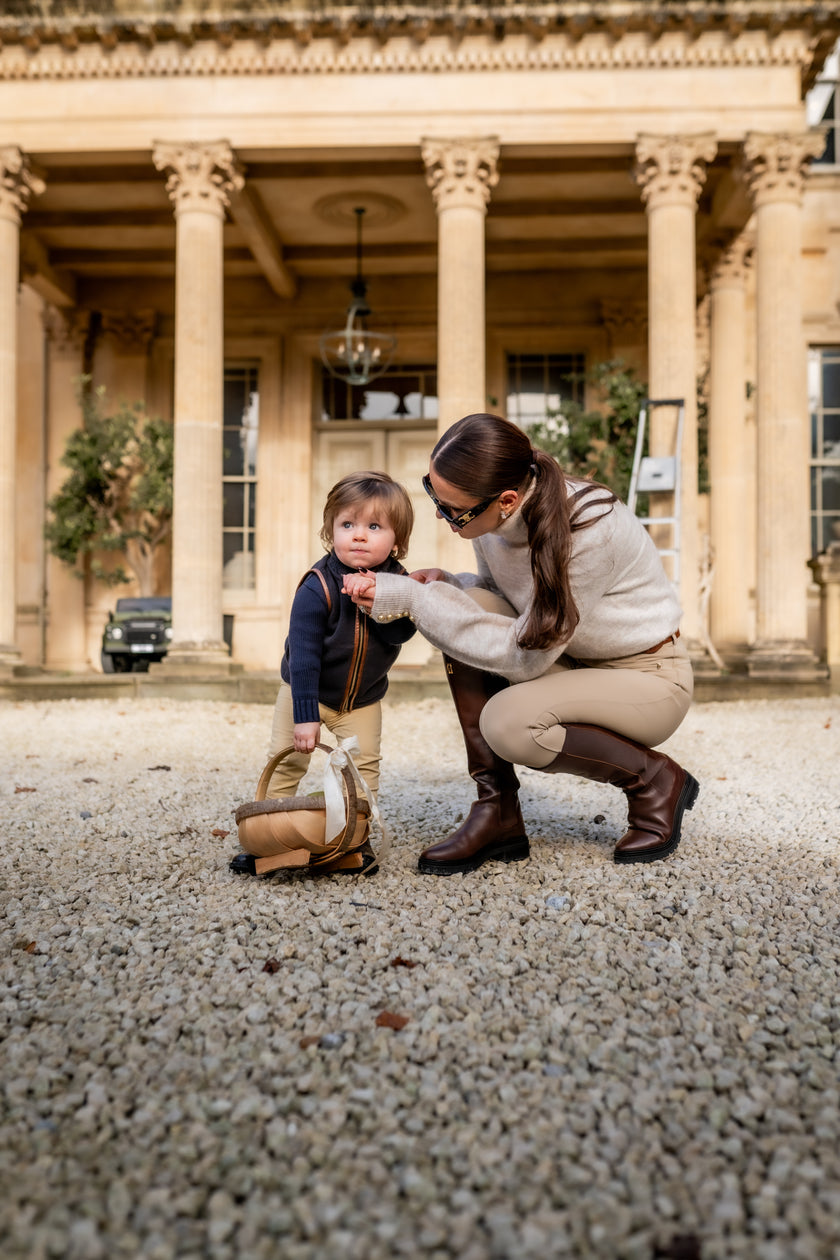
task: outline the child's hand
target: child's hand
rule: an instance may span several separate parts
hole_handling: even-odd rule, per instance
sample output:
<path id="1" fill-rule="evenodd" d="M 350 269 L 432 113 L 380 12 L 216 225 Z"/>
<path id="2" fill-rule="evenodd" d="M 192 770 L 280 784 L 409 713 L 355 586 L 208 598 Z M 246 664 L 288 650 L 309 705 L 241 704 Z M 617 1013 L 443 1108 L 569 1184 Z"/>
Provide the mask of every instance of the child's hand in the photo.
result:
<path id="1" fill-rule="evenodd" d="M 411 579 L 424 584 L 434 582 L 445 580 L 445 576 L 444 571 L 438 568 L 431 568 L 417 570 L 408 575 Z"/>
<path id="2" fill-rule="evenodd" d="M 356 604 L 370 611 L 374 602 L 376 589 L 376 582 L 375 575 L 368 572 L 345 575 L 342 589 L 352 600 Z"/>
<path id="3" fill-rule="evenodd" d="M 315 748 L 320 736 L 320 723 L 315 722 L 311 723 L 294 723 L 294 746 L 296 751 L 304 753 L 311 753 Z"/>

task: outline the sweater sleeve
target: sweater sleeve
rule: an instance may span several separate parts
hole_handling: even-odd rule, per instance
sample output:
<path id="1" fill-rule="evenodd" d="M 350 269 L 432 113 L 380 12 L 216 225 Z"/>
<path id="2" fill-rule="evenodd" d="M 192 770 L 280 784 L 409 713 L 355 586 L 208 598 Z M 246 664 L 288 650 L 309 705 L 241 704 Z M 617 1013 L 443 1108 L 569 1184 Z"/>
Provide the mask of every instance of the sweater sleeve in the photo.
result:
<path id="1" fill-rule="evenodd" d="M 382 641 L 392 646 L 401 646 L 416 634 L 417 627 L 408 616 L 399 618 L 391 622 L 381 622 L 373 621 L 375 632 Z"/>
<path id="2" fill-rule="evenodd" d="M 319 693 L 322 649 L 327 626 L 328 611 L 322 588 L 315 577 L 309 576 L 298 589 L 294 598 L 290 615 L 289 640 L 289 673 L 293 704 L 294 723 L 320 722 Z"/>
<path id="3" fill-rule="evenodd" d="M 515 619 L 486 612 L 463 590 L 449 582 L 420 583 L 399 575 L 383 574 L 378 576 L 372 615 L 376 621 L 386 623 L 408 615 L 426 639 L 441 650 L 467 664 L 506 677 L 512 682 L 527 681 L 543 674 L 562 652 L 562 643 L 541 652 L 518 647 L 517 640 L 528 614 Z"/>

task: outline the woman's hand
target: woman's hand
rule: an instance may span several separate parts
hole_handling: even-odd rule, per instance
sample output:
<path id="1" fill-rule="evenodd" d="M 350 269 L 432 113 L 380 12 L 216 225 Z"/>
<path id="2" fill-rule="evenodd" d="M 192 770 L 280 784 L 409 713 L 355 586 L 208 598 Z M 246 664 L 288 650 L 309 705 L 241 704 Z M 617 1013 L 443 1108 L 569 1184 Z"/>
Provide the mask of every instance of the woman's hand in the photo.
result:
<path id="1" fill-rule="evenodd" d="M 310 753 L 314 750 L 320 735 L 320 722 L 294 724 L 294 747 L 297 752 Z"/>
<path id="2" fill-rule="evenodd" d="M 445 575 L 444 571 L 438 568 L 431 568 L 427 569 L 419 569 L 408 575 L 411 579 L 424 584 L 445 580 Z"/>
<path id="3" fill-rule="evenodd" d="M 376 588 L 376 580 L 375 575 L 367 571 L 345 575 L 343 583 L 342 592 L 350 597 L 355 604 L 370 612 L 375 598 Z"/>

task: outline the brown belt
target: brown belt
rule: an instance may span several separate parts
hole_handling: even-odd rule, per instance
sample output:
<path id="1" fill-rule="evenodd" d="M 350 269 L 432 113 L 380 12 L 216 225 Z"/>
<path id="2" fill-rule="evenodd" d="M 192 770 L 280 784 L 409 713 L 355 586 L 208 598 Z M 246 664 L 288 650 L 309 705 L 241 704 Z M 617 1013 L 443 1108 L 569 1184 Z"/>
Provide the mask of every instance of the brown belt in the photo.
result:
<path id="1" fill-rule="evenodd" d="M 642 654 L 653 654 L 670 642 L 675 642 L 680 636 L 680 632 L 679 628 L 676 632 L 668 636 L 661 642 L 648 649 L 643 650 Z"/>

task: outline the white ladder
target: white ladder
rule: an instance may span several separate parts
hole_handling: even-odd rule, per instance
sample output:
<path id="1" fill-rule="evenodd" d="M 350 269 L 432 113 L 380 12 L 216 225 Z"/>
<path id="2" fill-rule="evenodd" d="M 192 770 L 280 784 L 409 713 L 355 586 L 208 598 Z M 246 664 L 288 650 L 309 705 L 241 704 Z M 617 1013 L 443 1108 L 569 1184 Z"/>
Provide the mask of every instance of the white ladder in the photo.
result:
<path id="1" fill-rule="evenodd" d="M 628 497 L 628 506 L 635 515 L 638 495 L 673 494 L 673 515 L 637 516 L 648 529 L 652 526 L 670 526 L 672 545 L 668 547 L 657 547 L 660 557 L 672 557 L 672 581 L 677 586 L 680 578 L 681 463 L 681 452 L 685 412 L 685 399 L 643 399 L 640 410 Z M 643 456 L 648 411 L 661 406 L 677 408 L 677 427 L 674 453 L 666 456 Z"/>

